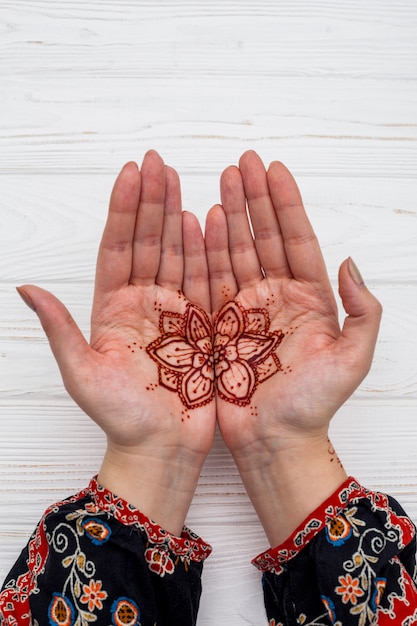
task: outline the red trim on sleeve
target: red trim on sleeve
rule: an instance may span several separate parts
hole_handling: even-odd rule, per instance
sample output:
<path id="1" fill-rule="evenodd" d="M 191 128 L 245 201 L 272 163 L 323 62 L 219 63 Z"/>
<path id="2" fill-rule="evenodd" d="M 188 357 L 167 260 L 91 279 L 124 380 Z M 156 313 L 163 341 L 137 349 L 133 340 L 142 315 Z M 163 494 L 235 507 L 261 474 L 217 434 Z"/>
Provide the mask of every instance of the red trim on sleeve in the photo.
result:
<path id="1" fill-rule="evenodd" d="M 353 477 L 349 477 L 335 492 L 305 519 L 291 535 L 283 543 L 276 547 L 268 549 L 253 559 L 252 563 L 262 572 L 270 571 L 276 574 L 283 572 L 283 565 L 298 554 L 322 530 L 330 520 L 338 516 L 350 505 L 363 498 L 369 500 L 375 510 L 390 511 L 390 515 L 392 524 L 399 525 L 401 529 L 404 547 L 414 538 L 415 529 L 408 517 L 396 515 L 390 508 L 388 497 L 382 493 L 374 492 L 364 488 Z"/>
<path id="2" fill-rule="evenodd" d="M 197 562 L 205 560 L 211 553 L 212 549 L 210 545 L 206 543 L 189 529 L 185 526 L 180 537 L 175 536 L 162 528 L 137 509 L 124 500 L 98 484 L 96 477 L 90 481 L 89 490 L 96 505 L 100 511 L 106 511 L 118 520 L 122 524 L 136 527 L 146 533 L 151 544 L 164 544 L 176 555 Z"/>

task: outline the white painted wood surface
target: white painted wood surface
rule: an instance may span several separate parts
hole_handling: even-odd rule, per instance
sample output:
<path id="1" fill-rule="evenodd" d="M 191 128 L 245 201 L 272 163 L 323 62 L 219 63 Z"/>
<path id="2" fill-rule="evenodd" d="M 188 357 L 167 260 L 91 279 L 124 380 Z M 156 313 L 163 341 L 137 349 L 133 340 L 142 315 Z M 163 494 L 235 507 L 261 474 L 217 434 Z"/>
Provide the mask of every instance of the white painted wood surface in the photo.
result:
<path id="1" fill-rule="evenodd" d="M 328 0 L 120 0 L 0 0 L 0 222 L 2 235 L 0 285 L 0 576 L 2 580 L 47 505 L 81 488 L 98 469 L 104 444 L 103 437 L 67 396 L 37 320 L 15 295 L 14 286 L 29 281 L 51 289 L 67 304 L 87 334 L 96 250 L 113 180 L 124 161 L 141 158 L 148 148 L 155 147 L 182 176 L 184 208 L 195 211 L 203 222 L 207 209 L 218 200 L 218 179 L 222 170 L 248 148 L 255 148 L 266 161 L 281 159 L 294 171 L 321 241 L 333 280 L 340 262 L 351 253 L 386 309 L 373 370 L 359 390 L 333 420 L 332 437 L 348 470 L 367 485 L 396 495 L 417 523 L 417 330 L 417 4 L 414 0 L 342 0 L 335 2 Z M 249 562 L 267 544 L 227 451 L 218 436 L 203 471 L 188 521 L 215 549 L 205 567 L 199 626 L 265 624 L 259 575 Z"/>

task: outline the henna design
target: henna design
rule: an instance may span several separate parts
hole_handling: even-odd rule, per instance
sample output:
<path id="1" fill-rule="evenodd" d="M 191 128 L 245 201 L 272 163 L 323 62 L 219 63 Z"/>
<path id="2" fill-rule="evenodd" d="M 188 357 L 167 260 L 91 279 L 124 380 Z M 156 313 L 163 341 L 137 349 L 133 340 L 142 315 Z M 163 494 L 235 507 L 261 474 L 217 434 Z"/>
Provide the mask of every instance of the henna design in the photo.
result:
<path id="1" fill-rule="evenodd" d="M 215 321 L 214 354 L 215 372 L 218 395 L 226 401 L 241 406 L 248 405 L 259 383 L 263 382 L 282 369 L 280 361 L 275 351 L 285 336 L 281 330 L 269 332 L 270 321 L 267 310 L 263 308 L 254 308 L 246 310 L 235 300 L 225 304 L 216 317 Z"/>
<path id="2" fill-rule="evenodd" d="M 281 330 L 269 332 L 270 321 L 267 310 L 263 308 L 244 309 L 237 301 L 233 300 L 224 305 L 215 318 L 214 343 L 212 337 L 212 326 L 208 317 L 204 311 L 195 305 L 187 304 L 185 314 L 166 311 L 161 312 L 159 323 L 161 336 L 146 347 L 149 356 L 158 364 L 159 384 L 172 391 L 177 392 L 183 404 L 189 409 L 200 407 L 212 401 L 216 384 L 219 397 L 228 402 L 241 406 L 248 405 L 258 385 L 283 369 L 276 352 L 285 335 Z M 288 367 L 284 373 L 292 370 Z"/>
<path id="3" fill-rule="evenodd" d="M 330 462 L 335 462 L 342 467 L 343 467 L 342 463 L 339 458 L 329 438 L 327 438 L 328 444 L 328 452 L 330 456 Z"/>
<path id="4" fill-rule="evenodd" d="M 161 313 L 159 323 L 161 336 L 145 348 L 149 355 L 158 365 L 159 383 L 167 389 L 177 392 L 183 404 L 188 408 L 194 408 L 202 406 L 210 402 L 214 396 L 214 369 L 212 339 L 212 326 L 208 317 L 204 311 L 195 305 L 187 304 L 185 313 L 181 314 L 165 311 Z"/>

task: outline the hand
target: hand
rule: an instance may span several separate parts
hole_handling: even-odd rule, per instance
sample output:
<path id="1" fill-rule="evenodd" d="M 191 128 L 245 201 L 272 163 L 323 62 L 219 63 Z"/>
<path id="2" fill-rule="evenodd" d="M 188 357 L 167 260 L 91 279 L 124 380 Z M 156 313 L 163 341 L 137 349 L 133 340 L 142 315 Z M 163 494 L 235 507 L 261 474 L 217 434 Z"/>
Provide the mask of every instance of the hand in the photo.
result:
<path id="1" fill-rule="evenodd" d="M 305 213 L 299 191 L 290 173 L 280 162 L 271 163 L 267 173 L 257 154 L 249 152 L 242 156 L 239 166 L 226 169 L 221 180 L 221 204 L 212 208 L 207 218 L 206 240 L 215 331 L 214 349 L 218 393 L 217 402 L 218 423 L 225 442 L 233 454 L 249 494 L 272 543 L 280 542 L 314 508 L 347 477 L 328 439 L 329 420 L 363 379 L 370 366 L 379 326 L 381 307 L 364 285 L 352 261 L 347 259 L 339 270 L 339 292 L 347 315 L 342 330 L 339 326 L 337 306 L 317 240 Z"/>
<path id="2" fill-rule="evenodd" d="M 68 392 L 77 403 L 107 433 L 108 447 L 99 478 L 103 485 L 125 498 L 167 529 L 179 534 L 203 463 L 211 446 L 215 427 L 215 416 L 209 288 L 204 242 L 199 224 L 192 214 L 182 213 L 179 180 L 175 171 L 165 165 L 157 153 L 149 152 L 145 156 L 141 170 L 133 163 L 128 163 L 122 170 L 113 188 L 107 222 L 99 249 L 91 324 L 91 342 L 87 342 L 64 306 L 52 294 L 28 284 L 18 290 L 35 309 L 47 335 Z"/>

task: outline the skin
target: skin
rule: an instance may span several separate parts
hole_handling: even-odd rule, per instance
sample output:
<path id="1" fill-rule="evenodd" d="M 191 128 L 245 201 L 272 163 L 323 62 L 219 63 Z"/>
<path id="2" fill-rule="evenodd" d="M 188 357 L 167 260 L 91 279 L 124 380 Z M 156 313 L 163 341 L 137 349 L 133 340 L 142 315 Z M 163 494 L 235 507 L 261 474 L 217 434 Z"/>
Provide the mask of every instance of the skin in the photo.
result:
<path id="1" fill-rule="evenodd" d="M 157 366 L 146 352 L 146 346 L 159 337 L 160 309 L 182 314 L 190 301 L 210 313 L 209 285 L 203 237 L 197 219 L 191 214 L 181 212 L 180 184 L 176 172 L 165 165 L 157 152 L 146 153 L 140 171 L 135 163 L 127 163 L 117 178 L 111 196 L 108 217 L 98 253 L 90 342 L 85 339 L 67 310 L 53 295 L 35 286 L 25 285 L 18 290 L 32 305 L 39 317 L 59 366 L 66 389 L 78 405 L 103 429 L 107 436 L 107 448 L 99 475 L 100 483 L 137 507 L 167 530 L 178 536 L 181 532 L 203 463 L 211 447 L 215 428 L 215 402 L 192 410 L 190 417 L 182 422 L 179 418 L 185 408 L 178 396 L 158 384 Z"/>
<path id="2" fill-rule="evenodd" d="M 217 419 L 225 443 L 232 453 L 246 489 L 272 546 L 279 544 L 346 479 L 346 473 L 336 458 L 328 439 L 328 429 L 331 418 L 364 378 L 370 366 L 380 323 L 381 306 L 364 284 L 350 258 L 341 265 L 339 273 L 339 291 L 346 316 L 343 327 L 339 327 L 337 306 L 317 239 L 306 215 L 298 188 L 289 171 L 279 162 L 272 163 L 267 172 L 256 152 L 246 152 L 240 160 L 239 167 L 227 167 L 221 178 L 221 205 L 213 206 L 207 218 L 205 238 L 209 268 L 212 309 L 215 314 L 230 298 L 238 301 L 243 308 L 266 307 L 270 318 L 270 330 L 281 329 L 288 333 L 277 351 L 283 368 L 290 367 L 286 374 L 278 372 L 258 387 L 249 406 L 243 408 L 217 398 Z"/>
<path id="3" fill-rule="evenodd" d="M 382 307 L 364 285 L 352 261 L 346 259 L 339 271 L 339 292 L 347 315 L 342 330 L 339 326 L 336 303 L 317 240 L 306 215 L 296 183 L 282 163 L 272 163 L 267 171 L 255 152 L 244 153 L 238 167 L 227 167 L 221 178 L 221 205 L 214 206 L 207 215 L 205 243 L 196 217 L 181 211 L 180 185 L 176 171 L 166 166 L 156 151 L 147 153 L 140 169 L 130 162 L 120 172 L 111 196 L 108 218 L 99 249 L 89 343 L 82 335 L 66 308 L 50 293 L 29 284 L 18 289 L 21 296 L 37 312 L 59 366 L 67 390 L 80 407 L 106 432 L 108 444 L 98 480 L 174 534 L 180 534 L 204 460 L 211 448 L 217 419 L 224 440 L 231 453 L 272 546 L 282 542 L 303 519 L 342 483 L 346 475 L 327 439 L 330 419 L 360 383 L 370 368 Z M 178 394 L 158 384 L 158 368 L 145 349 L 161 337 L 160 311 L 183 315 L 189 303 L 201 308 L 214 321 L 221 308 L 234 299 L 242 310 L 265 309 L 270 323 L 268 332 L 283 331 L 285 337 L 276 349 L 283 369 L 260 383 L 246 405 L 219 397 L 199 408 L 187 409 Z"/>

